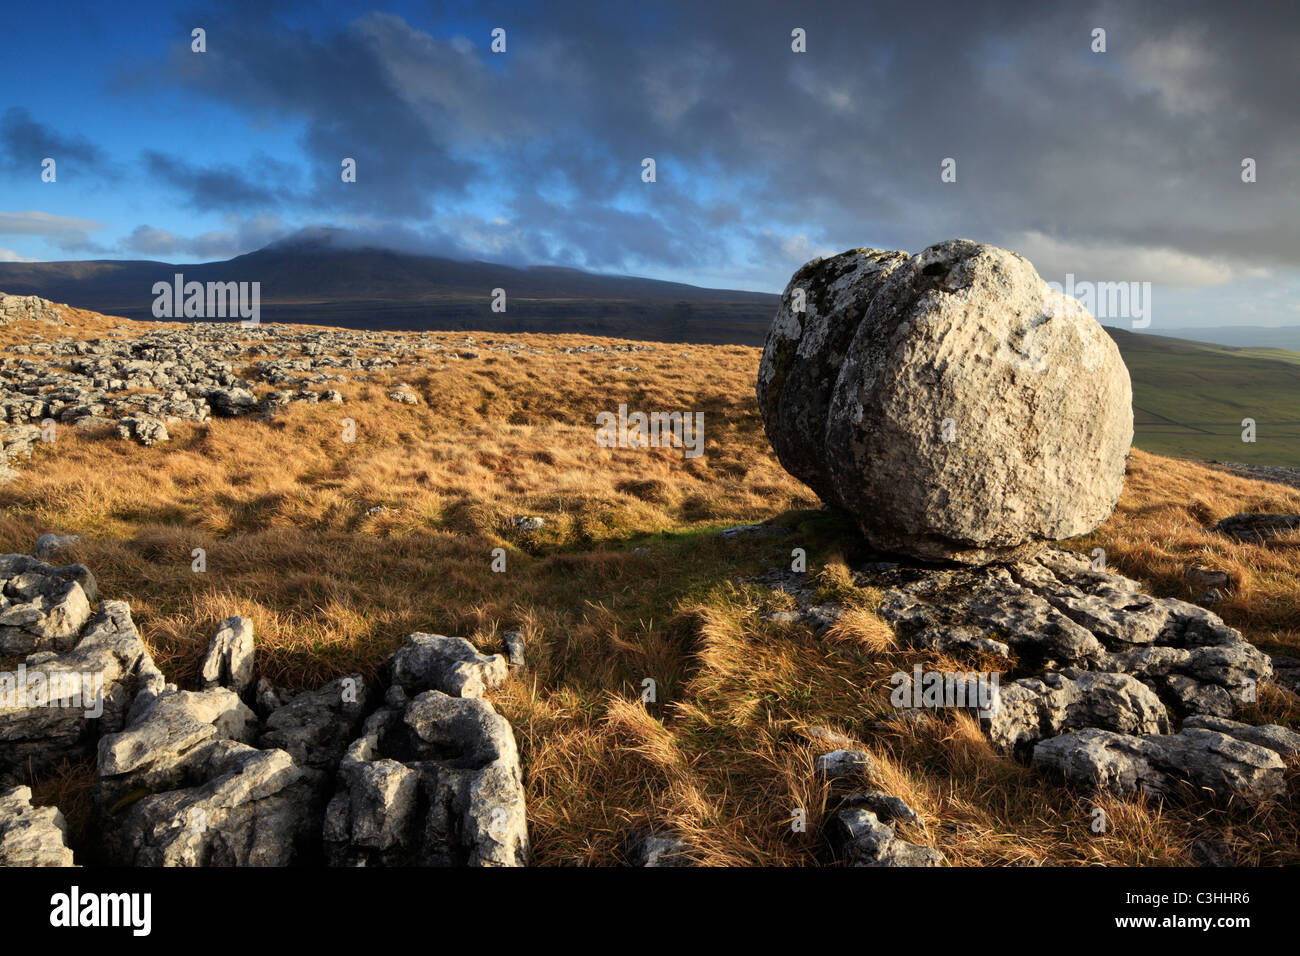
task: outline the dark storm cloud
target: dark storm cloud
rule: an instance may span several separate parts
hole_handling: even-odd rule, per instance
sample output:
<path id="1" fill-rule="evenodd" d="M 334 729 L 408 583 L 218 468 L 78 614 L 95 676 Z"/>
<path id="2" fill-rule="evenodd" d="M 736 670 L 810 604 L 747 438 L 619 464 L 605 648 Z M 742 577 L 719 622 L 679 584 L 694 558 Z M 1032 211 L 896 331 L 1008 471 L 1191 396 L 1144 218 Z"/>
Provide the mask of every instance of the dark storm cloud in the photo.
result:
<path id="1" fill-rule="evenodd" d="M 244 218 L 232 215 L 226 217 L 225 228 L 212 230 L 189 236 L 179 235 L 168 230 L 147 225 L 137 226 L 121 244 L 122 252 L 166 259 L 189 257 L 203 261 L 231 258 L 244 252 L 264 246 L 290 234 L 293 230 L 273 214 L 263 213 Z"/>
<path id="2" fill-rule="evenodd" d="M 248 167 L 242 168 L 227 164 L 207 167 L 196 166 L 180 158 L 147 150 L 142 159 L 149 175 L 183 192 L 187 198 L 187 204 L 199 210 L 222 210 L 256 208 L 266 209 L 292 197 L 283 187 L 278 189 L 267 184 L 271 182 L 291 182 L 292 172 L 289 166 L 266 156 L 260 156 L 250 162 Z"/>
<path id="3" fill-rule="evenodd" d="M 177 56 L 170 66 L 177 80 L 223 102 L 298 123 L 312 163 L 312 209 L 382 217 L 436 216 L 456 200 L 498 196 L 507 226 L 480 224 L 502 244 L 600 268 L 681 265 L 718 252 L 722 240 L 744 245 L 751 275 L 781 286 L 799 256 L 866 243 L 913 249 L 958 234 L 1020 248 L 1049 272 L 1121 264 L 1139 277 L 1190 285 L 1219 282 L 1243 269 L 1300 265 L 1300 118 L 1295 97 L 1296 5 L 971 3 L 799 5 L 773 2 L 714 4 L 672 1 L 648 9 L 609 3 L 553 3 L 488 13 L 508 34 L 508 53 L 489 54 L 487 27 L 467 37 L 433 35 L 394 16 L 375 13 L 320 36 L 289 32 L 258 13 L 210 29 L 207 57 Z M 338 188 L 341 156 L 358 158 L 358 188 Z M 474 7 L 438 7 L 432 22 L 456 22 Z M 1239 165 L 1245 156 L 1259 162 L 1259 182 L 1242 184 Z M 657 158 L 658 183 L 640 183 L 640 160 Z M 957 183 L 940 183 L 940 161 L 957 159 Z M 790 31 L 806 29 L 808 53 L 791 53 Z M 1107 53 L 1089 49 L 1095 27 L 1106 29 Z"/>
<path id="4" fill-rule="evenodd" d="M 441 138 L 438 104 L 414 102 L 395 84 L 383 59 L 383 44 L 370 27 L 373 17 L 321 37 L 284 28 L 267 20 L 268 12 L 248 6 L 233 15 L 206 19 L 208 52 L 196 57 L 185 47 L 174 51 L 169 66 L 174 78 L 189 88 L 235 106 L 247 115 L 302 125 L 301 142 L 310 159 L 313 200 L 340 209 L 361 210 L 408 216 L 432 213 L 434 195 L 464 190 L 476 170 L 473 163 L 451 156 Z M 345 157 L 357 161 L 357 182 L 344 189 L 340 174 Z"/>
<path id="5" fill-rule="evenodd" d="M 0 169 L 19 175 L 41 176 L 42 162 L 47 157 L 56 160 L 56 172 L 87 171 L 93 174 L 115 174 L 106 162 L 102 151 L 87 139 L 73 132 L 60 131 L 38 121 L 24 108 L 14 107 L 5 111 L 0 118 Z"/>

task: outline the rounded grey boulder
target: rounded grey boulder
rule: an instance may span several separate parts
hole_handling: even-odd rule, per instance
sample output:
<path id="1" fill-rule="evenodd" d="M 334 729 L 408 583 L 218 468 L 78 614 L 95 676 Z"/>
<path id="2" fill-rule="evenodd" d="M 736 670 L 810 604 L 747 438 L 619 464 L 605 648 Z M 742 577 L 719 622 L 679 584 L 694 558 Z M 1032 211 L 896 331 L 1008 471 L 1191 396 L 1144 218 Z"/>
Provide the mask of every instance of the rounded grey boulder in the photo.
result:
<path id="1" fill-rule="evenodd" d="M 1109 517 L 1121 492 L 1132 433 L 1132 385 L 1115 343 L 1078 302 L 1049 288 L 1026 259 L 1001 248 L 955 239 L 910 256 L 865 249 L 810 263 L 797 272 L 767 339 L 758 379 L 759 404 L 771 443 L 783 465 L 829 503 L 853 514 L 873 546 L 926 559 L 978 564 L 1025 556 L 1048 542 L 1087 533 Z M 803 315 L 792 309 L 795 287 L 805 288 Z"/>
<path id="2" fill-rule="evenodd" d="M 827 500 L 832 496 L 821 447 L 815 439 L 824 433 L 831 395 L 850 344 L 879 283 L 909 258 L 905 253 L 864 248 L 849 251 L 830 258 L 813 260 L 795 273 L 783 295 L 780 309 L 767 337 L 756 390 L 770 442 L 784 468 Z"/>

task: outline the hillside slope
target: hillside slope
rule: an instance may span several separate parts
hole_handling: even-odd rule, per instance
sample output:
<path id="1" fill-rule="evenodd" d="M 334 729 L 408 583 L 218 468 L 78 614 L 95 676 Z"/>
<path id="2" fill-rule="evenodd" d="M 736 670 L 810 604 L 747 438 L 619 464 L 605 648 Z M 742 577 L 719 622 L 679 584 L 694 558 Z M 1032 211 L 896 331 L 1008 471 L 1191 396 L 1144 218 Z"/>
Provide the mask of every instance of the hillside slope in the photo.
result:
<path id="1" fill-rule="evenodd" d="M 1280 349 L 1238 348 L 1135 333 L 1108 327 L 1130 372 L 1134 391 L 1135 443 L 1146 450 L 1182 458 L 1300 466 L 1300 353 Z M 1256 422 L 1255 442 L 1244 442 L 1242 421 L 1248 417 Z"/>
<path id="2" fill-rule="evenodd" d="M 953 864 L 1181 864 L 1198 861 L 1207 840 L 1239 863 L 1299 863 L 1295 805 L 1211 810 L 1103 798 L 1112 829 L 1100 838 L 1088 828 L 1097 799 L 1052 786 L 992 747 L 969 716 L 957 712 L 882 731 L 890 674 L 928 656 L 901 646 L 874 610 L 880 593 L 855 587 L 844 561 L 856 536 L 779 467 L 767 445 L 752 393 L 758 350 L 735 346 L 652 346 L 574 336 L 390 336 L 355 352 L 394 364 L 340 370 L 343 404 L 292 402 L 270 417 L 172 423 L 170 440 L 147 448 L 103 430 L 64 428 L 0 489 L 0 551 L 24 552 L 45 531 L 80 534 L 74 557 L 94 569 L 102 593 L 128 601 L 151 652 L 170 680 L 190 682 L 217 621 L 239 613 L 255 622 L 261 676 L 302 689 L 355 670 L 368 674 L 412 631 L 464 635 L 481 648 L 495 648 L 506 629 L 525 633 L 529 670 L 495 697 L 522 746 L 536 863 L 609 863 L 632 826 L 670 826 L 691 838 L 706 863 L 807 864 L 825 860 L 818 829 L 829 792 L 812 763 L 833 744 L 872 752 L 890 788 L 917 809 Z M 1109 563 L 1164 596 L 1194 597 L 1182 573 L 1190 564 L 1223 569 L 1237 582 L 1216 611 L 1264 650 L 1300 656 L 1300 536 L 1264 545 L 1234 542 L 1204 531 L 1220 517 L 1242 511 L 1300 511 L 1300 491 L 1135 451 L 1117 514 L 1075 549 L 1105 548 Z M 811 581 L 851 611 L 831 632 L 765 623 L 759 615 L 784 609 L 780 595 L 745 580 L 789 563 L 790 538 L 718 535 L 719 528 L 777 518 L 807 550 Z M 631 409 L 704 412 L 706 454 L 687 458 L 680 449 L 601 448 L 595 442 L 596 414 Z M 37 782 L 38 802 L 55 802 L 82 827 L 90 769 L 73 764 Z M 1268 685 L 1246 719 L 1300 725 L 1294 696 Z M 1 354 L 9 360 L 71 330 L 26 323 L 6 329 Z M 69 313 L 91 336 L 131 338 L 168 329 Z M 309 355 L 310 329 L 276 346 L 283 357 Z M 269 352 L 264 339 L 236 366 L 254 378 Z M 791 806 L 810 808 L 807 832 L 793 834 L 787 822 Z M 389 397 L 398 384 L 409 384 L 415 404 Z M 356 423 L 356 442 L 340 440 L 344 417 Z M 193 549 L 205 549 L 207 571 L 192 571 Z M 506 549 L 505 571 L 491 569 L 496 547 Z M 647 676 L 657 683 L 653 702 L 641 698 Z"/>

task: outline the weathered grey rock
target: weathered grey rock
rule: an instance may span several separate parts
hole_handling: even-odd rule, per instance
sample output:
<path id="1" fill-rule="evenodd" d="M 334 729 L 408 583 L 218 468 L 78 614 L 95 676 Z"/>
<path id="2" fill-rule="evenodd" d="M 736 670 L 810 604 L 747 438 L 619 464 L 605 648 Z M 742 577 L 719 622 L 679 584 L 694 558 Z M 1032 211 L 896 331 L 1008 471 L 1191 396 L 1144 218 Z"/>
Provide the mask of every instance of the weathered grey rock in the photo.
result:
<path id="1" fill-rule="evenodd" d="M 42 428 L 33 424 L 14 424 L 0 426 L 0 449 L 3 453 L 3 460 L 30 459 L 34 448 L 39 444 L 42 438 Z M 32 410 L 40 412 L 40 408 Z"/>
<path id="2" fill-rule="evenodd" d="M 479 697 L 487 690 L 504 682 L 508 676 L 507 663 L 502 655 L 481 655 L 466 639 L 417 632 L 410 635 L 392 659 L 393 681 L 411 695 L 426 690 L 438 690 L 454 696 Z"/>
<path id="3" fill-rule="evenodd" d="M 206 393 L 206 399 L 212 410 L 216 414 L 227 417 L 234 417 L 253 410 L 257 405 L 257 399 L 249 389 L 237 386 L 214 389 Z"/>
<path id="4" fill-rule="evenodd" d="M 81 543 L 80 535 L 62 535 L 51 533 L 46 533 L 38 537 L 33 549 L 32 556 L 41 561 L 49 561 L 58 556 L 59 552 L 74 548 Z"/>
<path id="5" fill-rule="evenodd" d="M 64 651 L 74 645 L 81 630 L 90 618 L 92 604 L 98 597 L 93 575 L 82 565 L 55 567 L 25 555 L 2 555 L 0 559 L 0 654 L 14 656 L 30 654 L 39 651 Z"/>
<path id="6" fill-rule="evenodd" d="M 257 750 L 232 740 L 215 740 L 196 748 L 187 764 L 185 785 L 161 792 L 135 791 L 107 810 L 98 829 L 102 859 L 113 865 L 154 866 L 285 866 L 311 859 L 318 852 L 321 773 L 296 765 L 288 754 L 279 750 Z"/>
<path id="7" fill-rule="evenodd" d="M 993 633 L 1014 650 L 1023 668 L 1047 672 L 1070 669 L 1129 674 L 1152 687 L 1177 714 L 1206 713 L 1230 716 L 1249 696 L 1247 692 L 1273 673 L 1267 657 L 1210 611 L 1184 601 L 1154 598 L 1140 592 L 1138 583 L 1110 573 L 1093 571 L 1084 559 L 1049 547 L 1033 559 L 1006 566 L 953 571 L 929 570 L 900 587 L 886 589 L 879 613 L 909 643 L 925 646 L 931 633 L 962 628 L 980 637 Z"/>
<path id="8" fill-rule="evenodd" d="M 814 348 L 807 349 L 813 368 L 795 373 L 801 357 L 788 358 L 792 330 L 781 314 L 759 377 L 765 422 L 780 455 L 821 485 L 824 499 L 854 515 L 873 546 L 926 558 L 978 563 L 1026 555 L 1043 543 L 1086 533 L 1108 518 L 1122 489 L 1126 456 L 1132 439 L 1131 386 L 1116 345 L 1078 302 L 1050 290 L 1024 258 L 1001 249 L 961 239 L 935 245 L 893 267 L 878 283 L 861 282 L 861 295 L 836 302 L 857 327 L 843 357 L 822 427 L 819 408 L 810 400 L 804 418 L 784 412 L 786 380 L 823 382 L 827 375 Z M 781 385 L 775 416 L 769 390 Z M 791 391 L 792 396 L 817 391 L 811 384 Z"/>
<path id="9" fill-rule="evenodd" d="M 169 434 L 164 422 L 156 418 L 140 415 L 121 418 L 117 426 L 117 433 L 119 438 L 132 438 L 147 447 L 169 440 Z"/>
<path id="10" fill-rule="evenodd" d="M 397 403 L 414 405 L 419 404 L 419 399 L 412 388 L 408 385 L 402 383 L 388 393 L 388 398 Z"/>
<path id="11" fill-rule="evenodd" d="M 640 829 L 630 834 L 623 843 L 619 852 L 628 865 L 634 867 L 688 867 L 696 865 L 695 854 L 697 849 L 680 835 L 672 831 L 655 832 L 649 829 Z"/>
<path id="12" fill-rule="evenodd" d="M 1286 728 L 1252 727 L 1230 719 L 1277 670 L 1281 684 L 1292 671 L 1289 658 L 1270 659 L 1212 612 L 1184 601 L 1146 596 L 1137 582 L 1093 567 L 1083 556 L 1047 547 L 1030 559 L 999 567 L 952 568 L 870 561 L 851 565 L 855 585 L 883 593 L 877 613 L 892 626 L 901 643 L 936 649 L 976 649 L 995 638 L 1012 652 L 1016 674 L 1035 675 L 1001 681 L 996 706 L 981 713 L 981 724 L 997 746 L 1077 783 L 1095 781 L 1119 792 L 1192 793 L 1191 783 L 1219 796 L 1233 791 L 1256 795 L 1278 792 L 1280 764 L 1274 759 L 1296 743 Z M 754 579 L 793 596 L 802 608 L 810 605 L 816 594 L 782 571 Z M 903 711 L 899 719 L 924 719 L 920 711 Z"/>
<path id="13" fill-rule="evenodd" d="M 890 824 L 897 822 L 907 823 L 925 829 L 924 822 L 918 813 L 900 797 L 874 790 L 856 791 L 848 796 L 843 801 L 845 808 L 853 809 L 858 808 L 870 811 L 882 822 Z"/>
<path id="14" fill-rule="evenodd" d="M 856 777 L 868 777 L 875 773 L 875 761 L 863 751 L 838 749 L 818 757 L 815 766 L 816 773 L 828 780 Z"/>
<path id="15" fill-rule="evenodd" d="M 910 634 L 909 643 L 914 647 L 944 652 L 963 651 L 1005 657 L 1009 657 L 1012 652 L 1006 643 L 983 636 L 968 628 L 956 627 L 930 626 Z"/>
<path id="16" fill-rule="evenodd" d="M 260 747 L 284 749 L 300 765 L 322 770 L 334 770 L 348 747 L 357 736 L 365 717 L 371 708 L 371 694 L 360 674 L 354 674 L 336 680 L 315 691 L 300 693 L 273 709 L 265 720 L 265 731 L 260 738 Z"/>
<path id="17" fill-rule="evenodd" d="M 934 572 L 906 585 L 886 592 L 878 613 L 910 642 L 913 636 L 935 627 L 963 627 L 980 635 L 995 634 L 1026 660 L 1047 668 L 1101 661 L 1107 654 L 1104 646 L 1094 633 L 1069 618 L 1037 592 L 1017 582 L 1008 569 L 999 567 L 969 572 Z"/>
<path id="18" fill-rule="evenodd" d="M 846 866 L 861 867 L 926 867 L 941 866 L 946 862 L 943 854 L 936 850 L 908 842 L 897 837 L 892 827 L 880 821 L 876 814 L 865 808 L 848 808 L 837 811 L 829 820 L 828 837 L 838 859 Z"/>
<path id="19" fill-rule="evenodd" d="M 338 790 L 328 805 L 324 825 L 327 860 L 337 866 L 398 864 L 410 862 L 417 854 L 423 837 L 419 810 L 420 772 L 398 761 L 380 756 L 378 734 L 373 734 L 354 742 L 338 769 Z"/>
<path id="20" fill-rule="evenodd" d="M 823 603 L 807 607 L 802 615 L 801 620 L 818 632 L 823 632 L 835 624 L 844 613 L 844 606 L 833 603 Z"/>
<path id="21" fill-rule="evenodd" d="M 1295 693 L 1300 693 L 1300 658 L 1283 655 L 1270 655 L 1270 665 L 1273 672 L 1274 680 L 1281 686 Z"/>
<path id="22" fill-rule="evenodd" d="M 1232 583 L 1231 577 L 1227 572 L 1191 566 L 1186 570 L 1185 575 L 1189 583 L 1196 587 L 1206 589 L 1228 589 Z"/>
<path id="23" fill-rule="evenodd" d="M 255 686 L 253 706 L 258 715 L 264 719 L 269 717 L 273 712 L 293 699 L 296 695 L 291 691 L 281 688 L 277 688 L 264 678 L 260 678 Z"/>
<path id="24" fill-rule="evenodd" d="M 74 423 L 74 428 L 79 432 L 92 432 L 100 430 L 106 431 L 110 429 L 116 429 L 117 425 L 116 421 L 100 416 L 92 415 L 88 415 L 76 419 Z"/>
<path id="25" fill-rule="evenodd" d="M 1158 682 L 1168 698 L 1172 699 L 1174 708 L 1177 713 L 1197 715 L 1209 715 L 1223 717 L 1231 716 L 1238 708 L 1237 702 L 1225 688 L 1213 684 L 1201 682 L 1184 674 L 1172 673 L 1161 678 Z"/>
<path id="26" fill-rule="evenodd" d="M 253 623 L 250 618 L 235 616 L 221 621 L 212 639 L 200 668 L 200 686 L 205 689 L 215 687 L 226 687 L 242 697 L 246 697 L 252 685 L 255 660 Z"/>
<path id="27" fill-rule="evenodd" d="M 68 323 L 60 316 L 60 307 L 48 300 L 32 295 L 12 295 L 0 293 L 0 326 L 5 326 L 16 321 L 37 321 L 54 325 L 65 325 Z"/>
<path id="28" fill-rule="evenodd" d="M 257 733 L 256 717 L 232 691 L 219 687 L 201 691 L 178 691 L 157 696 L 123 731 L 105 736 L 99 741 L 97 766 L 100 778 L 100 803 L 113 803 L 124 794 L 142 788 L 152 791 L 181 788 L 190 768 L 207 744 L 221 740 L 235 740 L 251 743 Z"/>
<path id="29" fill-rule="evenodd" d="M 1158 797 L 1178 794 L 1180 782 L 1223 799 L 1236 794 L 1250 798 L 1277 796 L 1285 791 L 1283 760 L 1272 750 L 1221 732 L 1188 727 L 1173 735 L 1132 736 L 1089 727 L 1037 743 L 1032 756 L 1037 767 L 1058 774 L 1074 785 L 1126 795 L 1140 791 Z"/>
<path id="30" fill-rule="evenodd" d="M 908 259 L 905 253 L 859 248 L 825 259 L 814 259 L 796 271 L 783 294 L 781 305 L 766 338 L 757 383 L 757 396 L 769 441 L 783 467 L 830 503 L 837 499 L 825 470 L 825 454 L 819 443 L 825 434 L 832 393 L 850 345 L 881 282 Z"/>
<path id="31" fill-rule="evenodd" d="M 1275 724 L 1263 725 L 1251 725 L 1214 716 L 1195 715 L 1186 719 L 1182 725 L 1184 729 L 1196 728 L 1220 732 L 1241 740 L 1269 749 L 1284 757 L 1300 753 L 1300 734 Z"/>
<path id="32" fill-rule="evenodd" d="M 529 850 L 521 768 L 511 726 L 484 699 L 452 697 L 438 691 L 428 691 L 406 702 L 400 688 L 391 689 L 388 705 L 367 719 L 362 736 L 350 746 L 339 766 L 338 787 L 327 808 L 324 830 L 326 856 L 331 865 L 525 866 Z"/>
<path id="33" fill-rule="evenodd" d="M 0 867 L 70 867 L 74 865 L 73 853 L 66 844 L 66 821 L 57 807 L 34 807 L 31 803 L 32 794 L 30 788 L 22 786 L 0 793 Z"/>
<path id="34" fill-rule="evenodd" d="M 1211 530 L 1243 542 L 1265 542 L 1300 529 L 1300 515 L 1269 513 L 1240 513 L 1225 518 L 1216 523 Z"/>
<path id="35" fill-rule="evenodd" d="M 999 685 L 992 716 L 988 719 L 988 733 L 993 743 L 1004 751 L 1022 753 L 1044 737 L 1054 737 L 1065 731 L 1093 727 L 1139 735 L 1168 733 L 1170 724 L 1166 709 L 1154 692 L 1131 676 L 1125 674 L 1084 672 L 1076 673 L 1074 680 L 1053 672 L 1038 678 L 1020 679 L 1008 685 Z"/>
<path id="36" fill-rule="evenodd" d="M 304 860 L 318 849 L 325 777 L 320 772 L 298 765 L 285 750 L 257 750 L 245 744 L 257 735 L 257 718 L 231 690 L 219 687 L 201 691 L 165 691 L 148 703 L 125 730 L 100 740 L 95 810 L 97 844 L 103 863 L 140 866 L 251 865 L 281 866 Z"/>
<path id="37" fill-rule="evenodd" d="M 0 674 L 0 777 L 40 773 L 66 760 L 77 760 L 94 751 L 100 736 L 122 730 L 133 700 L 162 688 L 163 680 L 136 631 L 126 603 L 105 601 L 74 647 L 62 652 L 41 652 L 30 657 L 17 671 Z M 14 556 L 0 556 L 0 564 Z"/>
<path id="38" fill-rule="evenodd" d="M 522 669 L 525 665 L 525 641 L 522 633 L 518 631 L 507 631 L 502 636 L 503 645 L 505 649 L 510 669 L 515 670 Z"/>
<path id="39" fill-rule="evenodd" d="M 1117 575 L 1091 571 L 1084 565 L 1070 564 L 1065 552 L 1052 551 L 1046 553 L 1041 561 L 1016 563 L 1010 570 L 1015 580 L 1045 600 L 1070 620 L 1089 631 L 1103 642 L 1142 645 L 1154 643 L 1169 623 L 1171 606 L 1139 591 L 1135 582 Z"/>

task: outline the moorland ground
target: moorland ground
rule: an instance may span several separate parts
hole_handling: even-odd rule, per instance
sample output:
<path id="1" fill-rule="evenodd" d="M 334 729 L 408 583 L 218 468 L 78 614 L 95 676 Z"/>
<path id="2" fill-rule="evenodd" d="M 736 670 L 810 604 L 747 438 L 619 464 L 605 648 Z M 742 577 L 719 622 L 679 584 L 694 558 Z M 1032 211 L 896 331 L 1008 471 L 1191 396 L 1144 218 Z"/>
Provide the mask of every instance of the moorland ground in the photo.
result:
<path id="1" fill-rule="evenodd" d="M 372 674 L 411 631 L 463 635 L 485 650 L 499 651 L 502 631 L 521 630 L 527 639 L 528 667 L 489 697 L 513 724 L 522 752 L 536 864 L 613 863 L 621 838 L 638 825 L 673 826 L 695 843 L 704 863 L 798 865 L 826 861 L 819 823 L 829 794 L 814 772 L 815 757 L 837 746 L 865 749 L 879 761 L 884 784 L 918 810 L 928 825 L 908 838 L 940 847 L 953 864 L 1182 864 L 1195 861 L 1198 840 L 1226 847 L 1242 865 L 1300 863 L 1294 767 L 1289 798 L 1258 806 L 1165 805 L 1070 792 L 995 751 L 969 715 L 946 711 L 920 722 L 895 719 L 888 676 L 919 661 L 937 669 L 977 669 L 988 663 L 903 648 L 875 613 L 879 593 L 854 587 L 845 561 L 855 533 L 778 465 L 766 442 L 753 388 L 760 351 L 745 346 L 659 345 L 650 353 L 558 352 L 558 348 L 616 343 L 582 336 L 475 334 L 478 346 L 510 339 L 542 354 L 479 353 L 472 361 L 431 353 L 412 364 L 338 385 L 345 405 L 295 403 L 268 422 L 249 417 L 171 426 L 171 441 L 148 448 L 108 435 L 61 429 L 0 493 L 0 550 L 26 552 L 41 532 L 80 534 L 74 557 L 92 568 L 104 597 L 128 600 L 145 641 L 168 678 L 190 687 L 216 622 L 238 613 L 254 620 L 260 674 L 278 685 L 307 689 L 352 671 Z M 1183 571 L 1192 564 L 1229 571 L 1236 583 L 1216 611 L 1266 651 L 1300 656 L 1300 534 L 1265 545 L 1236 542 L 1205 530 L 1219 518 L 1242 511 L 1300 512 L 1300 491 L 1134 450 L 1119 508 L 1098 531 L 1065 546 L 1105 550 L 1109 567 L 1143 581 L 1154 594 L 1192 599 Z M 704 412 L 706 454 L 690 459 L 679 449 L 602 448 L 596 444 L 596 415 L 625 403 L 633 410 Z M 788 563 L 794 545 L 808 549 L 808 574 L 849 612 L 827 633 L 761 619 L 791 599 L 745 579 Z M 72 764 L 37 781 L 38 802 L 58 802 L 81 840 L 94 772 Z M 1267 684 L 1243 719 L 1300 727 L 1295 697 Z M 159 327 L 69 312 L 79 337 L 129 335 Z M 786 538 L 723 538 L 719 529 L 773 518 L 793 530 Z M 70 330 L 24 323 L 0 330 L 0 356 L 36 335 L 57 339 Z M 400 405 L 386 396 L 398 381 L 411 384 L 421 402 Z M 1105 834 L 1090 829 L 1097 805 L 1110 817 Z M 809 812 L 804 833 L 788 824 L 796 806 Z M 194 548 L 206 549 L 206 572 L 192 571 Z M 647 676 L 658 685 L 655 703 L 640 699 Z M 356 421 L 356 441 L 342 441 L 343 417 Z M 516 526 L 520 515 L 544 519 L 537 531 Z M 506 550 L 506 570 L 491 570 L 495 548 Z"/>

